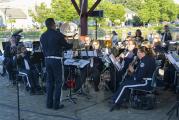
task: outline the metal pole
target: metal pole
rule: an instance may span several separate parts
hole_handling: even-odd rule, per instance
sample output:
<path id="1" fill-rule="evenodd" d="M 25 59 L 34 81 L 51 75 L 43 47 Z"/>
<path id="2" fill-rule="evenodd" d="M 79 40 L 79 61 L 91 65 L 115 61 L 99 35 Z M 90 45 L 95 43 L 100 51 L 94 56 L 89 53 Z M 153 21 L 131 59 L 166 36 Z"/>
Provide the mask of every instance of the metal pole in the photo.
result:
<path id="1" fill-rule="evenodd" d="M 98 26 L 97 23 L 97 18 L 95 21 L 96 23 L 96 41 L 98 37 L 97 36 L 98 36 L 97 33 Z"/>
<path id="2" fill-rule="evenodd" d="M 16 82 L 17 86 L 16 84 L 17 90 L 17 102 L 18 114 L 18 120 L 20 120 L 20 106 L 19 93 L 19 85 L 18 78 L 16 78 L 18 80 Z M 17 76 L 16 75 L 16 77 L 17 77 Z"/>

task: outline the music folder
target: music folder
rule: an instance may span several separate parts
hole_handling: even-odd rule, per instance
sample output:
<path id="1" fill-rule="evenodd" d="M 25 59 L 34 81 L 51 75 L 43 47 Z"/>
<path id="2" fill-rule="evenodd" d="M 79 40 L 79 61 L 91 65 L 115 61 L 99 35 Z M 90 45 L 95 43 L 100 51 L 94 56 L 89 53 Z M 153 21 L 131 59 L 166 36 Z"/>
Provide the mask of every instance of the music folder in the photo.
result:
<path id="1" fill-rule="evenodd" d="M 115 67 L 118 71 L 122 70 L 123 67 L 122 66 L 117 60 L 113 54 L 110 54 L 109 57 Z"/>
<path id="2" fill-rule="evenodd" d="M 90 63 L 90 61 L 81 59 L 67 59 L 64 61 L 64 65 L 70 65 L 75 66 L 79 68 L 83 68 Z"/>

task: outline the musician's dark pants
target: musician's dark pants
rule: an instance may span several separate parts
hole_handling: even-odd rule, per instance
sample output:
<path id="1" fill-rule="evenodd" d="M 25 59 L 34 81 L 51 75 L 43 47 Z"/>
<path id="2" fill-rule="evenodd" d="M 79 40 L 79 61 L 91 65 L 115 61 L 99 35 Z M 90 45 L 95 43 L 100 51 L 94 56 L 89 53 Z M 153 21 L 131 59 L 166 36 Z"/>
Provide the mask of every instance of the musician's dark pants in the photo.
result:
<path id="1" fill-rule="evenodd" d="M 5 62 L 3 60 L 3 69 L 1 75 L 2 76 L 4 76 L 6 73 Z"/>
<path id="2" fill-rule="evenodd" d="M 144 89 L 146 90 L 150 88 L 149 87 L 148 85 L 150 84 L 145 84 L 145 81 L 139 81 L 133 80 L 133 77 L 132 77 L 128 79 L 126 79 L 126 80 L 122 82 L 117 91 L 113 96 L 112 99 L 114 104 L 121 105 L 124 100 L 124 99 L 128 99 L 130 94 L 130 90 L 129 88 Z"/>
<path id="3" fill-rule="evenodd" d="M 94 82 L 94 90 L 97 91 L 99 90 L 98 86 L 100 82 L 100 77 L 101 73 L 99 69 L 98 70 L 97 66 L 94 66 L 91 70 L 92 74 L 91 72 L 92 76 L 92 78 Z"/>
<path id="4" fill-rule="evenodd" d="M 20 69 L 19 71 L 27 74 L 29 82 L 31 86 L 31 91 L 29 92 L 34 93 L 37 91 L 40 91 L 41 87 L 40 89 L 39 81 L 38 77 L 39 79 L 38 72 L 36 70 L 32 70 Z"/>
<path id="5" fill-rule="evenodd" d="M 10 58 L 5 58 L 4 63 L 6 71 L 7 70 L 9 77 L 9 81 L 13 83 L 14 85 L 16 81 L 15 82 L 16 78 L 16 69 L 15 71 L 16 67 L 15 69 L 13 65 L 13 60 Z"/>
<path id="6" fill-rule="evenodd" d="M 61 90 L 63 80 L 62 79 L 62 67 L 61 60 L 48 58 L 46 60 L 47 79 L 47 107 L 49 108 L 53 107 L 58 108 L 60 104 Z M 54 101 L 53 99 L 54 97 Z"/>

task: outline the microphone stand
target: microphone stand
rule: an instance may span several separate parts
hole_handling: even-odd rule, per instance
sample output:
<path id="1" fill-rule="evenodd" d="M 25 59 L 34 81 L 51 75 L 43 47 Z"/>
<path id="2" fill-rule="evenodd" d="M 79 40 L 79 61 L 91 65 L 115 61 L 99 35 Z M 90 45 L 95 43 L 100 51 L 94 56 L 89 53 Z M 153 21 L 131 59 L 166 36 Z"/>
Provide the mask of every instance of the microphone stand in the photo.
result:
<path id="1" fill-rule="evenodd" d="M 17 65 L 17 48 L 16 48 L 16 50 L 15 50 L 15 79 L 16 79 L 16 89 L 17 89 L 17 112 L 18 112 L 18 120 L 24 120 L 24 119 L 21 119 L 21 113 L 20 114 L 21 110 L 20 110 L 20 95 L 19 95 L 19 77 L 18 77 L 19 71 L 18 71 L 18 65 Z M 17 47 L 17 46 L 16 46 Z"/>
<path id="2" fill-rule="evenodd" d="M 17 58 L 17 52 L 18 54 L 17 47 L 19 43 L 20 39 L 20 37 L 18 41 L 18 38 L 14 37 L 15 43 L 13 47 L 15 48 L 13 49 L 14 48 L 10 49 L 14 51 L 12 51 L 13 53 L 11 54 L 16 54 L 12 56 L 15 57 L 15 61 L 12 61 L 16 64 L 14 64 L 15 68 L 15 78 L 16 82 L 17 96 L 17 108 L 18 116 L 18 120 L 23 120 L 25 119 L 21 119 L 21 117 L 20 110 L 21 112 L 20 107 L 20 102 L 19 87 L 19 79 L 18 74 L 19 74 L 17 62 L 18 61 Z M 23 31 L 21 31 L 17 33 L 17 35 L 21 32 Z"/>

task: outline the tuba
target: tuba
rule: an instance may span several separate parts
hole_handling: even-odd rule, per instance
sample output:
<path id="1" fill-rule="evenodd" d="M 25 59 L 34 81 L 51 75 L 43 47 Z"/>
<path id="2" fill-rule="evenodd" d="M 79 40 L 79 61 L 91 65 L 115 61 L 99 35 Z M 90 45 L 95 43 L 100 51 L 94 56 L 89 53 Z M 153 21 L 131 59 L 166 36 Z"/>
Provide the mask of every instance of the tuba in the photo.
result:
<path id="1" fill-rule="evenodd" d="M 67 22 L 63 24 L 60 26 L 60 32 L 64 34 L 66 36 L 73 36 L 77 34 L 78 32 L 78 27 L 75 23 L 69 22 Z"/>

